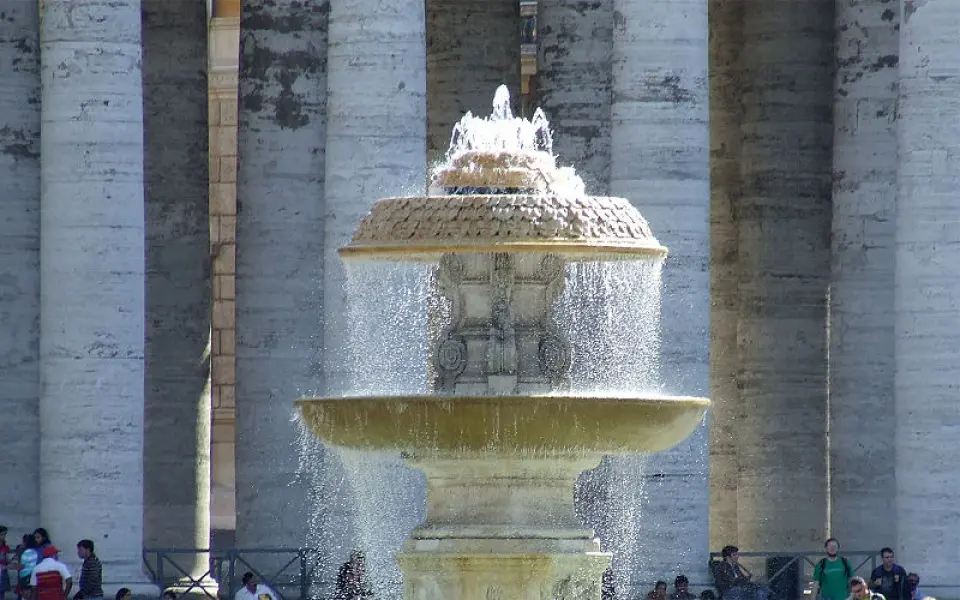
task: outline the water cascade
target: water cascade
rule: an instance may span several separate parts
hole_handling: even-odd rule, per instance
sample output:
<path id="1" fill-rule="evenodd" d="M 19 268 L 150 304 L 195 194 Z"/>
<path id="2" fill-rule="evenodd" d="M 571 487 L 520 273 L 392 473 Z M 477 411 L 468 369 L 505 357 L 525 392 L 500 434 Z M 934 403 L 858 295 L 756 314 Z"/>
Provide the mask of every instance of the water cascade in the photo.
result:
<path id="1" fill-rule="evenodd" d="M 641 215 L 626 199 L 588 196 L 574 169 L 556 167 L 548 121 L 539 110 L 530 121 L 512 116 L 505 87 L 498 89 L 490 118 L 467 115 L 456 125 L 445 161 L 432 170 L 428 194 L 378 200 L 340 254 L 348 263 L 373 261 L 415 271 L 424 301 L 422 315 L 401 319 L 418 327 L 391 330 L 383 318 L 351 317 L 369 337 L 382 327 L 382 345 L 408 348 L 423 364 L 397 359 L 374 361 L 359 359 L 357 388 L 365 393 L 335 398 L 304 398 L 296 401 L 304 424 L 325 444 L 354 451 L 395 452 L 427 475 L 427 516 L 396 557 L 403 575 L 404 600 L 599 600 L 602 574 L 611 560 L 575 515 L 573 490 L 578 474 L 597 465 L 603 455 L 656 452 L 679 443 L 697 427 L 710 403 L 706 399 L 642 393 L 655 387 L 658 351 L 659 275 L 666 249 L 659 244 Z M 385 316 L 398 291 L 386 274 L 375 289 Z M 632 268 L 634 288 L 609 273 Z M 372 381 L 396 381 L 399 372 L 404 383 L 387 390 Z M 362 307 L 379 300 L 368 296 Z"/>

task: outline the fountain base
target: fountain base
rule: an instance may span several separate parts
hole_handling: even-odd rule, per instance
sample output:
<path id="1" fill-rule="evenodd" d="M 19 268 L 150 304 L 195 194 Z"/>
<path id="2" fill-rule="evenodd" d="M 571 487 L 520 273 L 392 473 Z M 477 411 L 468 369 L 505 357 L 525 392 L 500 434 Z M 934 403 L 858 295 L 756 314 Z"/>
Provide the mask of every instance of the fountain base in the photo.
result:
<path id="1" fill-rule="evenodd" d="M 427 477 L 427 516 L 424 525 L 416 530 L 397 559 L 404 576 L 404 600 L 436 600 L 453 598 L 467 600 L 600 600 L 602 572 L 610 565 L 611 554 L 602 553 L 592 531 L 581 527 L 574 511 L 572 490 L 578 473 L 599 463 L 599 455 L 589 458 L 519 458 L 494 460 L 475 458 L 434 458 L 410 460 L 411 464 L 425 472 Z"/>

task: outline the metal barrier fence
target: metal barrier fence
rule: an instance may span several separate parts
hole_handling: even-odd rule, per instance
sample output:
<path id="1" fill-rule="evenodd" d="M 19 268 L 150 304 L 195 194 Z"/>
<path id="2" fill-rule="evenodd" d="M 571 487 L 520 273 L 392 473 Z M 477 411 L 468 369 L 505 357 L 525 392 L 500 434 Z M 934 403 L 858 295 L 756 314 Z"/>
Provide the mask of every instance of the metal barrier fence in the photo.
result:
<path id="1" fill-rule="evenodd" d="M 241 548 L 221 550 L 211 549 L 149 548 L 143 550 L 144 563 L 153 581 L 162 590 L 174 587 L 179 594 L 205 595 L 209 600 L 232 599 L 242 585 L 241 578 L 246 571 L 254 573 L 262 583 L 268 586 L 276 592 L 280 600 L 306 600 L 312 597 L 310 588 L 324 582 L 314 579 L 320 563 L 320 551 L 310 548 Z"/>
<path id="2" fill-rule="evenodd" d="M 241 580 L 243 573 L 250 571 L 276 592 L 280 600 L 308 600 L 322 596 L 333 582 L 320 580 L 321 552 L 315 548 L 242 548 L 222 549 L 146 548 L 143 552 L 144 563 L 154 583 L 161 589 L 175 588 L 179 594 L 205 595 L 207 600 L 232 599 L 242 585 Z M 814 568 L 823 556 L 822 552 L 793 553 L 787 552 L 739 552 L 740 563 L 754 574 L 754 580 L 772 589 L 771 600 L 798 600 L 810 597 Z M 881 563 L 878 552 L 871 551 L 845 551 L 841 554 L 848 560 L 855 574 L 866 577 Z M 620 593 L 619 598 L 644 597 L 656 582 L 632 579 Z M 688 572 L 691 591 L 715 588 L 712 578 L 706 582 Z M 720 552 L 711 552 L 709 558 L 710 567 L 722 560 Z M 671 587 L 676 574 L 664 573 L 663 578 Z M 953 585 L 921 585 L 925 588 L 960 588 Z"/>

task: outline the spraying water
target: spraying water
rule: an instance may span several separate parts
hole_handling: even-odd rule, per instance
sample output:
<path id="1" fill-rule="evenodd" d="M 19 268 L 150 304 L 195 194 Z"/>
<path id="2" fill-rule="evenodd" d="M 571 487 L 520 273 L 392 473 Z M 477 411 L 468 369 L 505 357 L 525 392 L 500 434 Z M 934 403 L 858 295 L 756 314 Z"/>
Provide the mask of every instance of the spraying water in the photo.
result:
<path id="1" fill-rule="evenodd" d="M 607 396 L 622 399 L 660 395 L 660 290 L 663 251 L 638 212 L 623 199 L 586 197 L 583 182 L 572 167 L 557 167 L 549 123 L 540 109 L 529 120 L 513 116 L 506 86 L 497 90 L 489 118 L 468 113 L 455 125 L 447 154 L 431 171 L 430 196 L 386 199 L 376 205 L 353 238 L 360 250 L 382 244 L 393 261 L 360 260 L 347 262 L 348 321 L 351 328 L 346 396 L 452 395 L 449 411 L 456 412 L 458 394 L 557 394 L 562 397 Z M 424 515 L 423 477 L 393 454 L 339 450 L 335 453 L 304 439 L 305 475 L 314 478 L 315 517 L 310 526 L 317 544 L 331 549 L 322 570 L 328 583 L 316 593 L 328 593 L 331 574 L 350 551 L 361 550 L 367 555 L 367 571 L 378 598 L 400 598 L 400 575 L 393 557 Z M 643 492 L 642 459 L 609 463 L 581 478 L 576 493 L 586 501 L 580 511 L 614 553 L 618 579 L 625 583 L 637 562 L 640 499 Z M 488 446 L 491 460 L 503 440 L 515 435 L 525 421 L 504 419 Z M 554 460 L 554 450 L 576 455 L 577 446 L 547 447 L 515 453 L 516 459 Z M 606 259 L 590 247 L 599 241 L 616 250 L 636 250 L 629 261 Z M 488 251 L 458 248 L 459 241 L 484 236 Z M 427 421 L 419 421 L 424 439 L 438 439 Z M 504 239 L 521 242 L 507 251 L 498 248 Z M 485 594 L 501 594 L 494 585 Z M 569 242 L 581 245 L 565 251 Z"/>

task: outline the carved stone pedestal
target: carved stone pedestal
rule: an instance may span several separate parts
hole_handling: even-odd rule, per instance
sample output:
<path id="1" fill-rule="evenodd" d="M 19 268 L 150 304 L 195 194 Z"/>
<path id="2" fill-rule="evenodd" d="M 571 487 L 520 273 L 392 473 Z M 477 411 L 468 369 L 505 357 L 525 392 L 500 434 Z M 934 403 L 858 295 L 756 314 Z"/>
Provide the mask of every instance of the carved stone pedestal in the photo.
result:
<path id="1" fill-rule="evenodd" d="M 611 554 L 601 553 L 591 531 L 582 527 L 573 510 L 573 486 L 579 472 L 596 465 L 600 458 L 567 457 L 559 455 L 554 457 L 509 458 L 477 454 L 475 458 L 434 458 L 409 461 L 427 474 L 428 502 L 426 519 L 397 558 L 404 577 L 404 600 L 596 600 L 600 598 L 602 573 L 610 564 Z"/>

